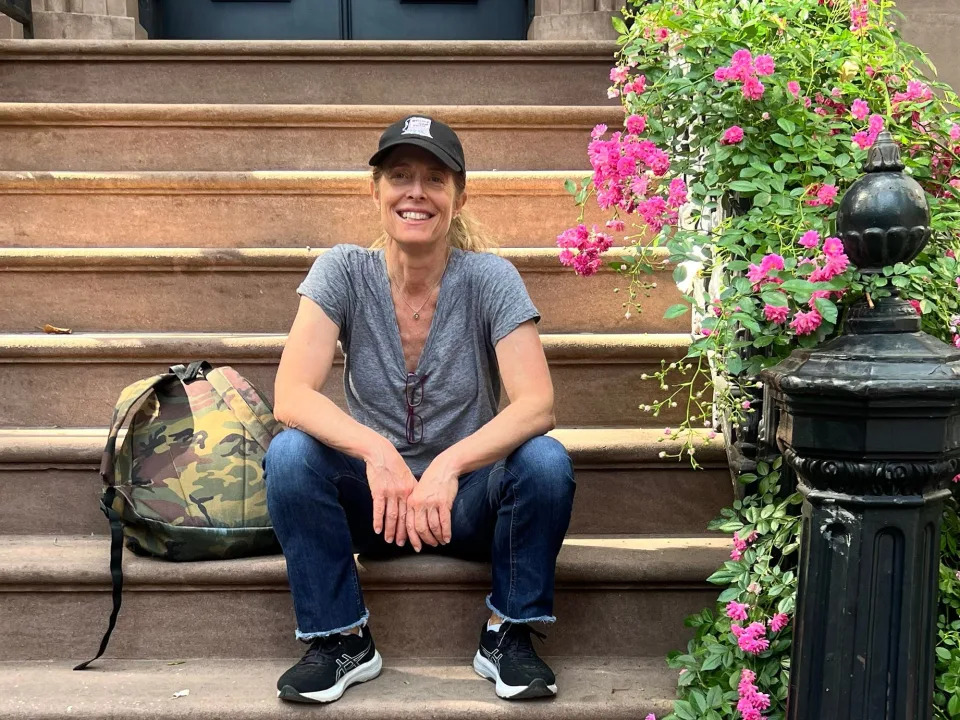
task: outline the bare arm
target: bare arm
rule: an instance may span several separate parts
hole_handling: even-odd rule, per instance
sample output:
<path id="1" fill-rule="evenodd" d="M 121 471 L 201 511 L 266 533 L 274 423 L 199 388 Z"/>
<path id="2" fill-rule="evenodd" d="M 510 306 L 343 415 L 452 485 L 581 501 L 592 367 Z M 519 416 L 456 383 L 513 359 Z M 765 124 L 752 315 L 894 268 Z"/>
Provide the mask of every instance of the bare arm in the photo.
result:
<path id="1" fill-rule="evenodd" d="M 390 445 L 386 438 L 358 422 L 320 392 L 332 367 L 339 333 L 339 328 L 318 305 L 303 296 L 284 348 L 275 381 L 275 418 L 286 426 L 302 430 L 329 446 L 364 461 L 382 460 L 385 445 Z"/>
<path id="2" fill-rule="evenodd" d="M 339 332 L 339 328 L 315 302 L 303 296 L 283 351 L 275 382 L 275 417 L 286 426 L 306 432 L 328 446 L 365 462 L 367 479 L 373 501 L 373 527 L 376 533 L 384 532 L 384 540 L 402 545 L 406 542 L 405 518 L 407 497 L 415 487 L 416 481 L 402 457 L 390 441 L 372 429 L 358 422 L 320 392 L 332 367 Z"/>
<path id="3" fill-rule="evenodd" d="M 552 430 L 555 426 L 553 386 L 541 341 L 533 320 L 523 323 L 499 342 L 495 348 L 502 381 L 510 402 L 506 408 L 472 434 L 462 439 L 441 454 L 461 475 L 485 466 L 508 455 L 527 440 Z"/>

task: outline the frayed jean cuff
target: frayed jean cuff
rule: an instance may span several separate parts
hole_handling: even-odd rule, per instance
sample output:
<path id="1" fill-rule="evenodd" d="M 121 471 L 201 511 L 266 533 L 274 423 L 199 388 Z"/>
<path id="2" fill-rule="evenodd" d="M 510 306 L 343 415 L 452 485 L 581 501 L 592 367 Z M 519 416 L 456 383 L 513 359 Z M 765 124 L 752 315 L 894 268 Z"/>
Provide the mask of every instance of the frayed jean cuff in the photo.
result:
<path id="1" fill-rule="evenodd" d="M 308 633 L 302 633 L 298 628 L 296 631 L 296 636 L 298 640 L 309 642 L 315 639 L 329 636 L 350 630 L 357 627 L 365 626 L 369 618 L 370 614 L 369 610 L 365 609 L 363 616 L 356 622 L 346 626 L 327 631 Z"/>
<path id="2" fill-rule="evenodd" d="M 534 622 L 551 623 L 556 622 L 556 617 L 551 615 L 546 615 L 523 619 L 511 617 L 497 609 L 492 603 L 492 593 L 486 597 L 486 604 L 488 608 L 502 618 L 504 621 L 514 623 L 530 623 Z"/>

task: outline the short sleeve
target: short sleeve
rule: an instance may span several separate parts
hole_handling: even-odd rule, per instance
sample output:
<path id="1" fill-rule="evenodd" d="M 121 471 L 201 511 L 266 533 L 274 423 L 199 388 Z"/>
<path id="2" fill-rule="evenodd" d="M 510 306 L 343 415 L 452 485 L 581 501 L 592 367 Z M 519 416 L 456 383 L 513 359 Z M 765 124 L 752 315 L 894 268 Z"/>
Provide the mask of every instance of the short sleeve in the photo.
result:
<path id="1" fill-rule="evenodd" d="M 310 299 L 322 308 L 327 315 L 341 330 L 341 335 L 346 331 L 352 314 L 353 296 L 350 280 L 346 245 L 337 245 L 321 254 L 314 262 L 306 277 L 297 289 L 297 293 Z"/>
<path id="2" fill-rule="evenodd" d="M 518 271 L 507 259 L 491 254 L 488 258 L 491 267 L 485 267 L 481 284 L 481 299 L 483 316 L 493 346 L 523 323 L 531 319 L 538 323 L 541 317 L 530 297 Z"/>

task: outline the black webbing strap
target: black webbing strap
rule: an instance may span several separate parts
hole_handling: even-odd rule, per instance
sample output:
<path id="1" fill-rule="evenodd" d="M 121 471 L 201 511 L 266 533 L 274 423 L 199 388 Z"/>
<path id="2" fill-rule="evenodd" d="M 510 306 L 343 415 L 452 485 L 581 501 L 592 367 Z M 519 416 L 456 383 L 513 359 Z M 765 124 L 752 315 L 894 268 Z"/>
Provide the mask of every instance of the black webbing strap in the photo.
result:
<path id="1" fill-rule="evenodd" d="M 123 538 L 123 528 L 120 515 L 112 507 L 117 490 L 111 486 L 106 488 L 101 503 L 101 508 L 109 521 L 111 540 L 110 571 L 112 582 L 112 598 L 113 606 L 107 629 L 103 637 L 98 651 L 95 657 L 76 666 L 73 670 L 83 670 L 103 655 L 106 649 L 115 626 L 121 606 L 123 581 L 122 564 Z"/>

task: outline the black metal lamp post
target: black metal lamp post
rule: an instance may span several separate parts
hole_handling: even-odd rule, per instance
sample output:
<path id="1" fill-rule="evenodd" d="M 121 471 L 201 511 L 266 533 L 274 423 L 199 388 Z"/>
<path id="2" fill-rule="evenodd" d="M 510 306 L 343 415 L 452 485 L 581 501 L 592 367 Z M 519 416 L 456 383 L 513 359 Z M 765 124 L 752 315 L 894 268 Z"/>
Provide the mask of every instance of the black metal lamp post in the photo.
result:
<path id="1" fill-rule="evenodd" d="M 849 309 L 842 335 L 815 350 L 798 350 L 777 366 L 760 374 L 768 388 L 774 391 L 782 414 L 777 439 L 786 461 L 796 470 L 804 500 L 798 602 L 795 621 L 787 718 L 793 720 L 927 720 L 931 718 L 941 515 L 949 484 L 960 463 L 960 351 L 920 331 L 920 318 L 907 301 L 894 296 L 872 303 L 865 299 Z M 871 152 L 863 177 L 843 197 L 837 220 L 838 233 L 852 262 L 864 273 L 878 273 L 883 266 L 912 261 L 930 239 L 929 208 L 921 186 L 904 173 L 898 147 L 888 132 L 881 135 Z"/>

